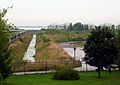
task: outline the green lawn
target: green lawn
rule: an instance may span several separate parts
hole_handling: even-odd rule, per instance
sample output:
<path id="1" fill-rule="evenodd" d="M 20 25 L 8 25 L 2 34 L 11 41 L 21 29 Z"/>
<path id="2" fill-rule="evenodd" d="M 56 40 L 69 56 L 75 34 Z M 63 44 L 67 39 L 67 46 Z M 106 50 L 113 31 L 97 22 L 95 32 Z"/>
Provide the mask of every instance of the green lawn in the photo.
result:
<path id="1" fill-rule="evenodd" d="M 78 73 L 80 74 L 80 80 L 71 81 L 67 80 L 66 81 L 62 80 L 54 80 L 52 79 L 52 75 L 50 74 L 46 74 L 48 75 L 44 74 L 29 75 L 13 76 L 9 77 L 5 82 L 6 82 L 5 85 L 120 85 L 120 71 L 116 71 L 114 72 L 111 74 L 110 74 L 107 72 L 102 72 L 102 78 L 97 78 L 97 76 L 96 72 L 82 72 Z"/>

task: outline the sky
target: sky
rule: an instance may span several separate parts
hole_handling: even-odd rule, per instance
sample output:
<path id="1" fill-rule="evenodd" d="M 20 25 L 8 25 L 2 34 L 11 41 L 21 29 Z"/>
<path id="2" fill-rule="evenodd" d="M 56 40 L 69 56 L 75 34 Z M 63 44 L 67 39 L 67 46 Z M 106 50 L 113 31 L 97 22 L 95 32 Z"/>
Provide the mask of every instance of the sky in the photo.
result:
<path id="1" fill-rule="evenodd" d="M 120 0 L 0 0 L 0 9 L 5 8 L 12 6 L 13 6 L 13 8 L 9 10 L 6 16 L 7 19 L 9 19 L 9 22 L 13 23 L 16 25 L 47 25 L 55 23 L 61 24 L 66 23 L 73 22 L 71 23 L 81 22 L 87 24 L 101 24 L 105 23 L 120 24 Z"/>

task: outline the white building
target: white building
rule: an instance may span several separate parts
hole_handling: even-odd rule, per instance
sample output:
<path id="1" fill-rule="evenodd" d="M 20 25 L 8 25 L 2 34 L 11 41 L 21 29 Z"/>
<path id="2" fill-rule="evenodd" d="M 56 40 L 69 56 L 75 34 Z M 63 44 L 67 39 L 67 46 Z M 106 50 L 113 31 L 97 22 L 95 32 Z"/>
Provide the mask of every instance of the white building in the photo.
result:
<path id="1" fill-rule="evenodd" d="M 57 29 L 55 30 L 67 29 L 68 27 L 68 25 L 66 24 L 52 24 L 54 25 L 50 25 L 49 24 L 48 29 Z"/>

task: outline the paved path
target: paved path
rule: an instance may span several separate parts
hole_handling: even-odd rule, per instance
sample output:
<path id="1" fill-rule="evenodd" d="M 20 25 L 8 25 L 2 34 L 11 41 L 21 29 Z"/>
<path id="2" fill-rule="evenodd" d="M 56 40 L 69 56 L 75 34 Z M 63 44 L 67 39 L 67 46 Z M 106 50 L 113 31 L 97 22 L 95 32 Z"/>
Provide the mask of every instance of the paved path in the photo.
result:
<path id="1" fill-rule="evenodd" d="M 26 53 L 25 54 L 23 58 L 23 60 L 30 62 L 35 62 L 35 58 L 33 56 L 35 55 L 35 51 L 36 39 L 36 35 L 33 35 L 33 37 L 30 43 Z"/>
<path id="2" fill-rule="evenodd" d="M 49 70 L 51 71 L 37 71 L 25 72 L 17 72 L 13 73 L 14 75 L 18 75 L 31 74 L 43 74 L 47 73 L 56 72 L 53 70 Z"/>

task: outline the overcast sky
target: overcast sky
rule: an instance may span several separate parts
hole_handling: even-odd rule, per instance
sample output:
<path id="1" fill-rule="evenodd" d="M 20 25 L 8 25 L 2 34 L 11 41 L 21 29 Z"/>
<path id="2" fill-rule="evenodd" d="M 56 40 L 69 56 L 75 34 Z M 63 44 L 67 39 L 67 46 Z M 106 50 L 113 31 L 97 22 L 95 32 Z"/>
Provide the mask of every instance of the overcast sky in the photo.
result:
<path id="1" fill-rule="evenodd" d="M 6 8 L 13 5 L 13 8 L 8 12 L 7 17 L 11 23 L 13 23 L 17 25 L 46 25 L 54 23 L 59 23 L 74 22 L 72 23 L 78 22 L 94 24 L 111 23 L 116 24 L 120 24 L 120 0 L 0 0 L 0 9 L 5 8 Z"/>

